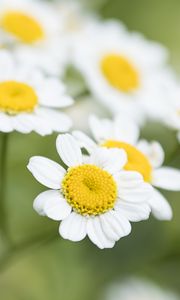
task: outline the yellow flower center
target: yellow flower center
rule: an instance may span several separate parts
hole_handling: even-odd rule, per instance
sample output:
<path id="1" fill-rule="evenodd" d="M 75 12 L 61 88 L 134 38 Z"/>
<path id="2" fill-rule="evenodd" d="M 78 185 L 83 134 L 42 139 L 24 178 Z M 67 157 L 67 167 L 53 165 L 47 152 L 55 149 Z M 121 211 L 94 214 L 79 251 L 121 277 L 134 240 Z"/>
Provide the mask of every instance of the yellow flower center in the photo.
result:
<path id="1" fill-rule="evenodd" d="M 73 167 L 69 169 L 63 181 L 62 187 L 64 195 L 68 203 L 72 206 L 74 210 L 82 215 L 98 215 L 106 212 L 114 207 L 115 201 L 117 197 L 117 187 L 112 175 L 96 166 L 87 164 L 76 167 Z"/>
<path id="2" fill-rule="evenodd" d="M 38 102 L 37 99 L 38 99 L 36 94 L 32 88 L 26 84 L 14 81 L 7 81 L 3 82 L 0 82 L 0 111 L 3 111 L 10 114 L 15 114 L 23 112 L 29 112 L 33 111 Z"/>
<path id="3" fill-rule="evenodd" d="M 4 30 L 13 35 L 21 41 L 25 43 L 32 43 L 36 42 L 40 40 L 44 37 L 44 33 L 43 29 L 39 23 L 32 17 L 17 11 L 9 11 L 4 14 L 1 21 L 1 25 Z"/>
<path id="4" fill-rule="evenodd" d="M 125 150 L 126 151 L 128 160 L 124 168 L 125 170 L 132 171 L 136 171 L 140 173 L 143 177 L 146 182 L 151 182 L 152 167 L 149 161 L 149 160 L 143 153 L 133 146 L 127 143 L 111 140 L 107 141 L 102 145 L 108 148 L 120 148 Z"/>
<path id="5" fill-rule="evenodd" d="M 140 84 L 139 80 L 140 82 L 139 74 L 134 65 L 123 56 L 122 56 L 115 54 L 109 54 L 105 56 L 104 56 L 102 60 L 101 61 L 101 69 L 107 81 L 115 88 L 123 92 L 130 92 L 138 88 Z"/>

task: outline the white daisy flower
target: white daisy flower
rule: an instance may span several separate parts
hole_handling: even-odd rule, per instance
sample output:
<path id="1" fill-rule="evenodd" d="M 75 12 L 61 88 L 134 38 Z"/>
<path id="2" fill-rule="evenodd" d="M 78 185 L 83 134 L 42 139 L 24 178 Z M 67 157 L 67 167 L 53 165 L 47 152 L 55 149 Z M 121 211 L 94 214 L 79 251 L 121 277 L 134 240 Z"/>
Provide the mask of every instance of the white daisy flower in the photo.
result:
<path id="1" fill-rule="evenodd" d="M 55 36 L 57 36 L 60 30 L 61 22 L 55 8 L 51 5 L 47 3 L 37 0 L 0 0 L 0 30 L 1 40 L 3 37 L 5 43 L 18 42 L 30 45 L 44 43 L 48 41 Z"/>
<path id="2" fill-rule="evenodd" d="M 133 117 L 141 120 L 148 111 L 152 107 L 151 103 L 153 100 L 153 106 L 158 104 L 164 80 L 168 75 L 168 71 L 163 68 L 167 60 L 167 50 L 160 45 L 154 42 L 148 42 L 139 33 L 128 33 L 127 30 L 116 22 L 108 24 L 108 23 L 97 24 L 80 36 L 76 44 L 74 58 L 74 63 L 77 69 L 84 75 L 87 84 L 91 91 L 97 99 L 107 106 L 113 114 L 117 114 L 120 110 L 129 114 Z"/>
<path id="3" fill-rule="evenodd" d="M 24 133 L 28 133 L 34 131 L 42 135 L 51 134 L 53 131 L 62 132 L 68 131 L 71 126 L 71 121 L 67 115 L 61 112 L 59 112 L 54 108 L 63 108 L 72 104 L 73 100 L 66 94 L 66 90 L 64 84 L 54 77 L 46 78 L 38 71 L 30 68 L 25 68 L 21 65 L 16 63 L 9 52 L 1 49 L 0 54 L 0 131 L 5 132 L 10 132 L 14 130 Z"/>
<path id="4" fill-rule="evenodd" d="M 131 227 L 128 217 L 128 213 L 139 212 L 138 221 L 149 217 L 150 209 L 147 200 L 151 195 L 151 186 L 143 181 L 142 177 L 139 173 L 121 170 L 126 163 L 127 157 L 124 150 L 114 149 L 97 148 L 87 157 L 83 157 L 79 144 L 73 136 L 68 134 L 58 135 L 56 143 L 57 150 L 62 160 L 67 167 L 67 171 L 57 163 L 46 158 L 37 156 L 31 158 L 29 163 L 28 168 L 35 178 L 42 184 L 51 189 L 40 194 L 34 201 L 34 208 L 39 214 L 61 222 L 59 232 L 62 237 L 74 241 L 79 241 L 88 236 L 91 241 L 101 249 L 113 247 L 116 241 L 130 233 Z M 125 206 L 127 210 L 119 209 L 121 204 Z"/>
<path id="5" fill-rule="evenodd" d="M 166 290 L 163 289 L 156 284 L 150 281 L 144 279 L 134 278 L 129 278 L 123 281 L 119 282 L 113 284 L 106 289 L 102 296 L 102 300 L 157 300 L 177 300 L 180 298 L 176 294 L 170 291 Z"/>
<path id="6" fill-rule="evenodd" d="M 139 128 L 134 122 L 126 117 L 120 116 L 116 117 L 114 121 L 111 121 L 107 119 L 100 120 L 93 115 L 90 119 L 90 127 L 96 142 L 95 142 L 85 135 L 78 131 L 73 133 L 79 141 L 81 147 L 85 147 L 89 153 L 100 146 L 114 149 L 118 148 L 126 150 L 128 160 L 124 168 L 126 170 L 139 172 L 143 177 L 145 181 L 156 187 L 172 191 L 180 191 L 180 171 L 174 168 L 162 166 L 164 159 L 164 152 L 161 146 L 158 142 L 154 141 L 150 143 L 144 140 L 139 140 Z M 160 220 L 170 220 L 172 217 L 172 210 L 168 202 L 160 192 L 155 188 L 153 188 L 152 196 L 149 200 L 153 215 Z M 136 216 L 132 215 L 130 221 L 136 221 Z M 121 208 L 122 203 L 118 204 Z"/>

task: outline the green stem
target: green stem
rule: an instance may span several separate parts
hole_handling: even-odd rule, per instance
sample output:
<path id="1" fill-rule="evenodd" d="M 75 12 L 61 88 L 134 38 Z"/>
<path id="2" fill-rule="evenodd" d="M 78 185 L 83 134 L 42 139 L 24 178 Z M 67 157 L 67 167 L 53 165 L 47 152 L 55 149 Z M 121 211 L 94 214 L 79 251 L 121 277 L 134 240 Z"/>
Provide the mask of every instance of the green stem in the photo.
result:
<path id="1" fill-rule="evenodd" d="M 7 170 L 7 156 L 8 138 L 8 134 L 6 133 L 2 133 L 1 147 L 0 160 L 0 227 L 2 231 L 4 238 L 8 239 L 8 228 L 7 224 L 6 205 L 6 188 Z"/>

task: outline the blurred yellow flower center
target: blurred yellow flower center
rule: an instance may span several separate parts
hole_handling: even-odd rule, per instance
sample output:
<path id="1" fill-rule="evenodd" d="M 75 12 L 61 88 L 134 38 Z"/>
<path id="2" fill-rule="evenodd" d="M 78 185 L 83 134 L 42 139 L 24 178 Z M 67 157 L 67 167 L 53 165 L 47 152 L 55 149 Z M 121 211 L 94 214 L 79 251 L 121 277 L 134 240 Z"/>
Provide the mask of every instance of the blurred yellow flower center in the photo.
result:
<path id="1" fill-rule="evenodd" d="M 102 60 L 101 61 L 101 69 L 105 77 L 110 84 L 115 88 L 123 92 L 130 92 L 138 88 L 140 84 L 139 79 L 139 74 L 135 67 L 126 57 L 115 54 L 109 54 L 105 56 L 104 56 Z"/>
<path id="2" fill-rule="evenodd" d="M 0 111 L 3 111 L 10 114 L 16 114 L 22 112 L 32 112 L 37 104 L 37 96 L 34 90 L 29 85 L 22 83 L 14 81 L 7 81 L 3 82 L 0 82 Z"/>
<path id="3" fill-rule="evenodd" d="M 44 33 L 43 29 L 39 23 L 32 17 L 17 11 L 8 11 L 10 12 L 6 12 L 2 18 L 1 23 L 2 28 L 9 33 L 13 35 L 20 40 L 25 43 L 32 43 L 36 42 L 40 40 L 44 37 Z"/>
<path id="4" fill-rule="evenodd" d="M 120 148 L 125 150 L 127 154 L 128 160 L 124 168 L 125 170 L 132 171 L 136 171 L 142 174 L 143 177 L 146 182 L 150 182 L 151 181 L 152 167 L 149 161 L 149 160 L 143 153 L 133 146 L 127 143 L 111 140 L 107 141 L 102 145 L 108 148 Z"/>
<path id="5" fill-rule="evenodd" d="M 117 197 L 117 187 L 112 175 L 96 166 L 88 164 L 70 168 L 65 177 L 63 181 L 62 187 L 64 195 L 68 203 L 72 206 L 74 210 L 82 215 L 98 215 L 106 212 L 114 207 L 115 201 Z"/>

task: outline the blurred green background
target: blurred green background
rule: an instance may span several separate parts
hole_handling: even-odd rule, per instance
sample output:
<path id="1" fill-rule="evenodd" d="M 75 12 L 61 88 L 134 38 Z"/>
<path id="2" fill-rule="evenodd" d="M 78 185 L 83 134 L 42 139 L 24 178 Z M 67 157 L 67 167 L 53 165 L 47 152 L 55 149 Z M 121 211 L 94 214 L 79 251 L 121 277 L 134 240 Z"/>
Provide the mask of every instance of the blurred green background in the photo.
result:
<path id="1" fill-rule="evenodd" d="M 165 193 L 173 207 L 174 217 L 171 222 L 159 222 L 152 217 L 149 221 L 133 224 L 132 234 L 118 242 L 114 248 L 109 250 L 100 250 L 87 240 L 77 243 L 62 240 L 58 235 L 58 223 L 39 216 L 33 211 L 32 204 L 36 195 L 45 189 L 32 178 L 31 174 L 25 169 L 30 157 L 34 155 L 43 155 L 58 161 L 58 156 L 55 149 L 55 141 L 56 135 L 40 138 L 37 134 L 23 135 L 12 133 L 9 140 L 8 181 L 8 186 L 6 202 L 6 209 L 8 217 L 10 235 L 14 243 L 21 245 L 15 248 L 13 254 L 9 256 L 0 237 L 0 254 L 5 254 L 4 263 L 0 262 L 0 300 L 47 300 L 51 299 L 56 300 L 62 299 L 67 300 L 96 300 L 106 286 L 115 280 L 130 276 L 138 276 L 150 279 L 163 287 L 171 289 L 180 294 L 180 193 Z M 177 71 L 180 71 L 180 20 L 179 16 L 180 6 L 180 0 L 153 0 L 149 1 L 141 0 L 90 0 L 82 1 L 105 18 L 113 18 L 121 19 L 132 30 L 137 30 L 143 33 L 149 38 L 162 42 L 171 50 L 171 62 Z M 159 140 L 165 148 L 167 162 L 176 167 L 180 167 L 180 154 L 174 157 L 173 152 L 178 146 L 174 133 L 158 124 L 147 124 L 141 135 L 148 139 Z M 88 99 L 85 98 L 69 111 L 76 121 L 77 116 L 82 113 L 82 109 L 98 111 L 103 115 L 102 108 L 89 104 Z"/>

